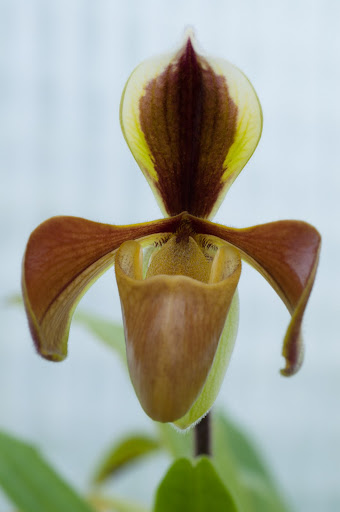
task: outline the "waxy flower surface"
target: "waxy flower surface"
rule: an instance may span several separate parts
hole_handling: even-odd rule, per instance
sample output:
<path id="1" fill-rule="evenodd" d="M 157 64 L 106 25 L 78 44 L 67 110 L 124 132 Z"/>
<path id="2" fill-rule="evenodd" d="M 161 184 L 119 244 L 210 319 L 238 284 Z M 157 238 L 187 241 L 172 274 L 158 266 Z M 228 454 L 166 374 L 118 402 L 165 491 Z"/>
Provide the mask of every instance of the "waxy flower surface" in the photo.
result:
<path id="1" fill-rule="evenodd" d="M 54 217 L 41 224 L 30 236 L 24 257 L 22 282 L 24 301 L 32 335 L 38 352 L 48 360 L 59 361 L 66 357 L 68 336 L 72 314 L 81 297 L 91 284 L 114 263 L 123 316 L 128 366 L 133 385 L 143 408 L 151 418 L 164 422 L 173 422 L 185 429 L 205 414 L 214 402 L 226 370 L 236 336 L 238 316 L 237 286 L 241 271 L 241 260 L 246 261 L 262 274 L 281 298 L 292 315 L 284 341 L 282 352 L 286 362 L 282 375 L 293 375 L 302 364 L 303 346 L 300 331 L 303 314 L 314 282 L 320 246 L 320 236 L 314 227 L 304 222 L 287 220 L 241 229 L 227 227 L 210 222 L 225 194 L 254 151 L 261 135 L 262 113 L 256 93 L 243 73 L 226 61 L 206 58 L 197 53 L 192 37 L 188 37 L 184 45 L 178 52 L 145 61 L 131 74 L 124 90 L 121 102 L 121 124 L 126 141 L 152 189 L 165 215 L 165 219 L 129 226 L 115 226 L 67 216 Z"/>

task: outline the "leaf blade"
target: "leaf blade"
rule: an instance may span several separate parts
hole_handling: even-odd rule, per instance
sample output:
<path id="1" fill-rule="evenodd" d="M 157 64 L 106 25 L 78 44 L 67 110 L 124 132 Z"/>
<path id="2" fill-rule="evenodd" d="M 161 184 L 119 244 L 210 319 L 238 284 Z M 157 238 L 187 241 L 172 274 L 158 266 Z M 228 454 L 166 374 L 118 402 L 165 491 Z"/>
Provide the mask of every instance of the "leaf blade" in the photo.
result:
<path id="1" fill-rule="evenodd" d="M 107 320 L 99 315 L 94 314 L 86 311 L 80 311 L 75 314 L 75 321 L 84 327 L 93 335 L 107 346 L 115 351 L 123 363 L 126 365 L 126 354 L 124 332 L 123 326 Z"/>
<path id="2" fill-rule="evenodd" d="M 217 474 L 212 464 L 208 458 L 203 457 L 194 465 L 187 459 L 179 459 L 171 466 L 159 487 L 156 496 L 154 512 L 203 512 L 207 510 L 211 512 L 236 512 L 237 510 L 233 499 Z"/>
<path id="3" fill-rule="evenodd" d="M 131 435 L 114 444 L 108 453 L 104 458 L 95 474 L 93 481 L 96 483 L 101 483 L 111 476 L 137 460 L 138 460 L 160 449 L 161 447 L 160 442 L 156 439 L 142 434 L 137 435 Z"/>
<path id="4" fill-rule="evenodd" d="M 140 504 L 114 497 L 106 497 L 101 495 L 99 496 L 93 494 L 88 497 L 89 502 L 94 506 L 97 512 L 150 512 L 150 509 Z"/>
<path id="5" fill-rule="evenodd" d="M 270 512 L 274 510 L 278 512 L 285 512 L 289 510 L 274 480 L 266 463 L 261 456 L 254 443 L 228 417 L 220 412 L 216 411 L 214 417 L 213 429 L 214 449 L 214 460 L 215 466 L 223 481 L 227 482 L 239 507 L 242 512 Z"/>
<path id="6" fill-rule="evenodd" d="M 67 512 L 93 512 L 93 510 L 54 470 L 40 455 L 34 447 L 19 440 L 3 432 L 0 432 L 0 485 L 5 493 L 22 512 Z"/>

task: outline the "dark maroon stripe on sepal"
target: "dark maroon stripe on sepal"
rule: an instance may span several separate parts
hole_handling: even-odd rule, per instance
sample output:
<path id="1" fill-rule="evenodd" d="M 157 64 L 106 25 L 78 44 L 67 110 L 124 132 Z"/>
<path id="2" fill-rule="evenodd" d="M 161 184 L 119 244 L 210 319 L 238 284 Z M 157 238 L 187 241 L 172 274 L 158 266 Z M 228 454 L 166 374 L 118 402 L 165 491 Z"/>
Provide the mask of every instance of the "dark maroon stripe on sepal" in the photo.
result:
<path id="1" fill-rule="evenodd" d="M 225 170 L 223 164 L 235 136 L 237 115 L 237 108 L 230 96 L 225 78 L 221 75 L 217 75 L 205 59 L 196 53 L 189 37 L 185 45 L 165 70 L 147 85 L 145 94 L 140 100 L 140 124 L 153 159 L 158 179 L 155 185 L 161 196 L 168 214 L 173 216 L 185 210 L 198 217 L 208 217 L 223 187 L 222 176 Z"/>

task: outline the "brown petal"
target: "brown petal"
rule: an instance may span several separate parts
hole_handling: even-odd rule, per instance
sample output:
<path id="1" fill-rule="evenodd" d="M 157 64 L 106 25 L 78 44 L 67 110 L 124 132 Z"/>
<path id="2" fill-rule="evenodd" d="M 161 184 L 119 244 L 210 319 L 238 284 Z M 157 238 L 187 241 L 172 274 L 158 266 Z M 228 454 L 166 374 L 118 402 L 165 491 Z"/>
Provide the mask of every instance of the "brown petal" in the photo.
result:
<path id="1" fill-rule="evenodd" d="M 36 228 L 29 238 L 23 262 L 22 284 L 24 301 L 32 335 L 38 351 L 43 357 L 56 361 L 64 359 L 67 354 L 67 342 L 70 323 L 73 312 L 82 295 L 91 284 L 106 270 L 113 264 L 116 250 L 126 240 L 145 237 L 156 233 L 176 230 L 179 218 L 165 219 L 149 223 L 127 226 L 114 226 L 89 221 L 81 218 L 60 216 L 49 219 Z"/>
<path id="2" fill-rule="evenodd" d="M 129 371 L 137 395 L 146 413 L 155 420 L 165 422 L 174 421 L 184 416 L 201 391 L 213 362 L 215 354 L 228 311 L 238 282 L 241 266 L 238 252 L 226 246 L 219 249 L 212 264 L 210 284 L 182 275 L 158 275 L 142 280 L 142 251 L 139 243 L 130 241 L 123 244 L 117 252 L 115 269 L 123 313 Z"/>
<path id="3" fill-rule="evenodd" d="M 286 367 L 280 371 L 283 375 L 288 376 L 296 373 L 302 364 L 303 356 L 303 345 L 300 331 L 303 316 L 313 285 L 317 269 L 321 240 L 320 234 L 313 226 L 301 221 L 279 221 L 243 229 L 234 229 L 199 219 L 191 218 L 193 228 L 199 233 L 213 235 L 228 242 L 239 249 L 243 258 L 261 273 L 272 286 L 284 302 L 292 316 L 284 341 L 282 353 L 286 360 Z"/>

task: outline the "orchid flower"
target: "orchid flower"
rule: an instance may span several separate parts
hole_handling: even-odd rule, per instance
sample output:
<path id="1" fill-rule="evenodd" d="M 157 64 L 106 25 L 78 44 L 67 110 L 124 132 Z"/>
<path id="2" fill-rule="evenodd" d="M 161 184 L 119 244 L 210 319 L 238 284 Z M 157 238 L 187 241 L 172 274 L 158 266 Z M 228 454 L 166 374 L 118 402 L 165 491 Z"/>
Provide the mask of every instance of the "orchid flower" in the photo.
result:
<path id="1" fill-rule="evenodd" d="M 224 376 L 236 336 L 238 317 L 237 287 L 243 260 L 259 271 L 279 295 L 292 316 L 283 343 L 284 368 L 280 372 L 286 376 L 294 374 L 302 364 L 303 346 L 300 330 L 303 315 L 315 278 L 321 237 L 314 227 L 302 221 L 284 220 L 238 230 L 210 222 L 227 191 L 255 150 L 262 131 L 262 113 L 258 98 L 251 84 L 242 72 L 225 60 L 206 58 L 198 53 L 194 39 L 190 34 L 179 51 L 145 61 L 136 68 L 128 79 L 121 99 L 121 125 L 127 144 L 150 185 L 165 215 L 163 219 L 136 225 L 116 226 L 68 216 L 54 217 L 40 224 L 30 236 L 24 257 L 22 284 L 24 301 L 32 336 L 39 353 L 48 360 L 61 362 L 66 356 L 71 318 L 80 298 L 101 274 L 114 264 L 123 317 L 129 373 L 140 403 L 149 417 L 162 422 L 173 422 L 181 428 L 186 428 L 204 416 L 215 400 Z"/>

